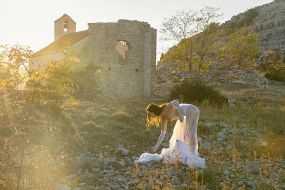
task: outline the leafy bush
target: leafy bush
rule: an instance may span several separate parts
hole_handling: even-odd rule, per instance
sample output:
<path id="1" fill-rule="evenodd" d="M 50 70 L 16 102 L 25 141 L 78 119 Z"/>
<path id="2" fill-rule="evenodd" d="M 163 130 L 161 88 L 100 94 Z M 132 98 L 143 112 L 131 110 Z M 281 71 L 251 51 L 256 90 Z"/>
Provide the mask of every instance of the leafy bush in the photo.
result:
<path id="1" fill-rule="evenodd" d="M 95 99 L 97 94 L 98 94 L 97 82 L 96 77 L 97 79 L 96 72 L 98 69 L 98 67 L 92 64 L 87 64 L 89 65 L 82 65 L 75 70 L 73 74 L 73 79 L 78 88 L 77 98 L 79 98 L 89 100 L 93 100 Z"/>
<path id="2" fill-rule="evenodd" d="M 239 28 L 229 35 L 227 40 L 226 40 L 222 46 L 217 48 L 219 57 L 223 61 L 231 63 L 240 69 L 244 68 L 248 68 L 252 67 L 253 64 L 255 59 L 259 56 L 259 45 L 258 35 L 256 32 L 248 30 L 248 28 Z"/>
<path id="3" fill-rule="evenodd" d="M 27 47 L 19 45 L 10 46 L 6 45 L 1 45 L 0 43 L 0 86 L 3 86 L 12 89 L 21 89 L 23 86 L 25 82 L 27 69 L 27 65 L 29 58 L 32 53 L 32 51 Z"/>
<path id="4" fill-rule="evenodd" d="M 41 104 L 52 103 L 61 104 L 67 100 L 73 99 L 76 93 L 77 89 L 72 79 L 72 67 L 73 63 L 68 60 L 62 60 L 58 61 L 52 62 L 46 65 L 44 70 L 41 71 L 40 68 L 35 69 L 30 72 L 28 79 L 26 83 L 26 99 L 33 103 L 37 103 Z"/>
<path id="5" fill-rule="evenodd" d="M 267 78 L 271 80 L 280 81 L 285 82 L 285 73 L 282 74 L 282 72 L 277 70 L 271 70 L 271 71 L 266 73 L 265 76 Z"/>
<path id="6" fill-rule="evenodd" d="M 211 87 L 210 87 L 206 85 L 202 82 L 198 80 L 185 80 L 183 83 L 175 87 L 171 92 L 170 99 L 178 99 L 182 102 L 189 102 L 202 103 L 206 101 L 211 105 L 218 105 L 220 106 L 227 102 L 227 98 L 222 95 L 217 91 Z"/>
<path id="7" fill-rule="evenodd" d="M 265 77 L 271 80 L 279 81 L 281 82 L 285 82 L 285 66 L 281 66 L 277 67 L 278 66 L 272 67 L 274 66 L 267 68 L 266 70 Z"/>

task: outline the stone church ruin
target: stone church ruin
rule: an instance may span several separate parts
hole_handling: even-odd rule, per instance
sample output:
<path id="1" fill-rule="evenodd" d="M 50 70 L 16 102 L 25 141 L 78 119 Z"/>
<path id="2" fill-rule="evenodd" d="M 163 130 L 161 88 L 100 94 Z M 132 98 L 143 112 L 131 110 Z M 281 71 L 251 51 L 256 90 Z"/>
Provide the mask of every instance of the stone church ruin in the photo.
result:
<path id="1" fill-rule="evenodd" d="M 65 14 L 54 22 L 54 42 L 45 47 L 32 55 L 31 60 L 31 67 L 37 67 L 47 63 L 61 59 L 62 55 L 61 51 L 66 47 L 71 45 L 73 49 L 77 52 L 82 63 L 93 64 L 100 68 L 100 72 L 98 72 L 98 86 L 104 97 L 124 99 L 132 98 L 147 97 L 151 96 L 151 82 L 154 78 L 156 73 L 156 46 L 157 30 L 151 27 L 148 23 L 144 22 L 125 20 L 120 20 L 114 23 L 89 23 L 87 30 L 76 32 L 76 23 L 69 15 Z"/>

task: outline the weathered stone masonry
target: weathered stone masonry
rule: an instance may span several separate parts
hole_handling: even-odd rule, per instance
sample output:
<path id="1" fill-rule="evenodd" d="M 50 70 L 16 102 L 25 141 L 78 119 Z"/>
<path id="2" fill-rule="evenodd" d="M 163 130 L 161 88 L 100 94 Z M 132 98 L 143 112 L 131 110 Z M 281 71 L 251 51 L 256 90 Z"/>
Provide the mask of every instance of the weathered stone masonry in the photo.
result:
<path id="1" fill-rule="evenodd" d="M 152 82 L 156 74 L 156 41 L 157 31 L 145 22 L 125 20 L 120 20 L 114 23 L 88 23 L 89 28 L 85 31 L 75 32 L 70 32 L 67 23 L 71 23 L 72 31 L 76 25 L 74 21 L 66 14 L 55 21 L 55 42 L 35 53 L 31 59 L 32 64 L 38 66 L 51 61 L 60 59 L 60 50 L 64 48 L 63 43 L 71 42 L 72 46 L 78 53 L 81 61 L 93 64 L 99 67 L 98 74 L 98 84 L 103 97 L 125 99 L 132 98 L 147 97 L 151 96 Z M 56 37 L 57 34 L 63 37 Z"/>
<path id="2" fill-rule="evenodd" d="M 90 61 L 101 68 L 100 77 L 101 90 L 107 95 L 117 94 L 115 95 L 128 98 L 133 97 L 137 97 L 150 96 L 151 90 L 151 80 L 154 76 L 155 72 L 155 63 L 156 59 L 155 55 L 156 45 L 156 30 L 151 28 L 149 24 L 136 21 L 120 20 L 116 23 L 99 23 L 89 24 L 90 41 L 88 51 L 89 51 Z M 128 45 L 128 49 L 126 52 L 125 60 L 121 60 L 122 58 L 115 47 L 119 41 L 125 41 Z"/>

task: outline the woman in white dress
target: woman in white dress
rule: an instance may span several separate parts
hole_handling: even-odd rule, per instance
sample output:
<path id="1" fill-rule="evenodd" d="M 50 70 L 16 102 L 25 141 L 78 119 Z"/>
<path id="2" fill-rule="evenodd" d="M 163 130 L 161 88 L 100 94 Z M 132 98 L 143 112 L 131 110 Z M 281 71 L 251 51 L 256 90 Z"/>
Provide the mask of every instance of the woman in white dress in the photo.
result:
<path id="1" fill-rule="evenodd" d="M 205 159 L 199 157 L 198 151 L 197 130 L 198 123 L 200 111 L 199 108 L 194 105 L 190 104 L 180 104 L 178 100 L 174 100 L 169 103 L 165 103 L 160 105 L 153 104 L 149 104 L 146 109 L 147 113 L 147 125 L 157 125 L 161 127 L 161 133 L 158 139 L 156 145 L 151 149 L 156 152 L 163 140 L 165 136 L 167 129 L 167 123 L 170 121 L 177 120 L 173 130 L 172 136 L 169 142 L 169 148 L 163 148 L 160 154 L 143 153 L 135 162 L 138 163 L 146 163 L 144 162 L 163 160 L 164 163 L 172 164 L 178 161 L 189 166 L 193 168 L 205 168 Z"/>

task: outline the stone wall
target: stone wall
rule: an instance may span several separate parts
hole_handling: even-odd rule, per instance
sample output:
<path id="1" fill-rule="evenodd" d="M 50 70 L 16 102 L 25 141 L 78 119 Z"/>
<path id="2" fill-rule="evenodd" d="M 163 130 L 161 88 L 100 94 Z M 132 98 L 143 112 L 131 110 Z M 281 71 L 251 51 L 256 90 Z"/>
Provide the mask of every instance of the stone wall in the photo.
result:
<path id="1" fill-rule="evenodd" d="M 152 95 L 163 100 L 168 100 L 171 90 L 177 85 L 181 84 L 185 80 L 200 80 L 209 86 L 217 87 L 225 83 L 231 83 L 240 84 L 253 87 L 267 88 L 268 84 L 268 79 L 258 73 L 253 71 L 237 70 L 212 70 L 207 73 L 193 73 L 185 72 L 185 73 L 170 71 L 172 72 L 163 72 L 163 73 L 158 70 L 157 80 L 154 81 L 153 87 L 153 91 Z M 164 70 L 164 67 L 159 68 Z"/>
<path id="2" fill-rule="evenodd" d="M 262 87 L 267 85 L 268 84 L 268 80 L 264 76 L 259 73 L 254 71 L 244 70 L 240 70 L 234 69 L 230 70 L 224 69 L 225 70 L 215 69 L 217 70 L 212 70 L 206 73 L 191 73 L 187 72 L 183 73 L 178 72 L 174 73 L 173 72 L 167 73 L 163 75 L 159 74 L 157 78 L 161 78 L 156 82 L 159 83 L 180 83 L 185 80 L 190 79 L 190 80 L 194 79 L 198 79 L 203 81 L 207 84 L 209 85 L 213 85 L 220 84 L 228 82 L 239 83 L 245 83 L 250 85 Z"/>
<path id="3" fill-rule="evenodd" d="M 144 22 L 124 20 L 120 20 L 116 23 L 89 23 L 89 43 L 87 44 L 88 48 L 86 48 L 90 63 L 94 64 L 101 68 L 99 75 L 99 83 L 100 89 L 103 93 L 104 97 L 117 98 L 147 97 L 151 95 L 151 79 L 154 78 L 156 58 L 156 29 L 151 28 L 149 24 Z M 128 47 L 126 53 L 124 60 L 116 48 L 116 46 L 119 41 L 125 42 Z"/>

